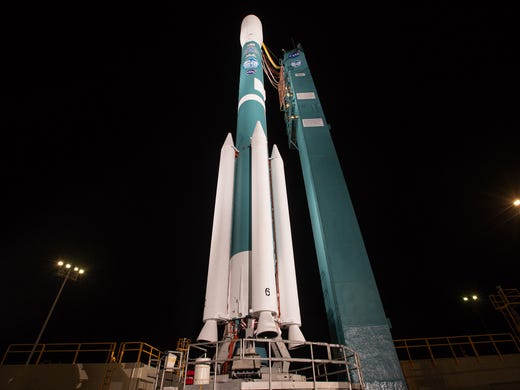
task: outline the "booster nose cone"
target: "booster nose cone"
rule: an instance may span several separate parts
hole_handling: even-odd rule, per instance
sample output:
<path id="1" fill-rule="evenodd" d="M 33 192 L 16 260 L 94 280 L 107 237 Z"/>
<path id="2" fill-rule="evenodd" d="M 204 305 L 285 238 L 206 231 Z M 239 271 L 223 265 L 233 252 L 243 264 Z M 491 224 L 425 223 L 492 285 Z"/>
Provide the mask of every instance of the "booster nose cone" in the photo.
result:
<path id="1" fill-rule="evenodd" d="M 256 16 L 251 14 L 246 16 L 241 23 L 240 40 L 242 48 L 246 42 L 252 41 L 256 42 L 260 46 L 262 47 L 263 39 L 262 25 L 260 19 Z"/>

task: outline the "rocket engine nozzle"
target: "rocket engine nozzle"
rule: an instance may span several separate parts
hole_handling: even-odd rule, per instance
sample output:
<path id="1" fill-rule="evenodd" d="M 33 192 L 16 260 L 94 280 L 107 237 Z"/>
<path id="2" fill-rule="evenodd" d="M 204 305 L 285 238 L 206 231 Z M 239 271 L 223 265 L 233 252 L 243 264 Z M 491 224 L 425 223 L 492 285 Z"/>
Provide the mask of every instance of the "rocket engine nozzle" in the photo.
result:
<path id="1" fill-rule="evenodd" d="M 202 329 L 198 336 L 197 341 L 202 342 L 217 342 L 218 340 L 218 334 L 217 321 L 212 319 L 207 319 L 209 320 L 206 320 Z"/>
<path id="2" fill-rule="evenodd" d="M 259 316 L 258 321 L 256 333 L 256 338 L 274 338 L 280 336 L 281 332 L 273 317 L 271 313 L 267 311 L 262 311 Z"/>
<path id="3" fill-rule="evenodd" d="M 295 324 L 291 324 L 293 325 L 290 325 L 288 331 L 289 349 L 294 349 L 304 345 L 306 341 L 301 330 L 299 326 Z"/>

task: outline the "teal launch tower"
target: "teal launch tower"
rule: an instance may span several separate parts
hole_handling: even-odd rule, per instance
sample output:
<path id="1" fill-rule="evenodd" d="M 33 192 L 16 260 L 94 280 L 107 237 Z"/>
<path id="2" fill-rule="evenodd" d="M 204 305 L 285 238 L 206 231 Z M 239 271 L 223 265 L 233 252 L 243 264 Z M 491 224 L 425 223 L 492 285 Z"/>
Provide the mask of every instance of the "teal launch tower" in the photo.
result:
<path id="1" fill-rule="evenodd" d="M 313 79 L 301 45 L 297 45 L 295 49 L 285 52 L 282 61 L 283 82 L 281 86 L 283 95 L 283 108 L 290 148 L 298 150 L 301 164 L 312 227 L 330 335 L 334 342 L 347 345 L 359 353 L 366 383 L 369 389 L 406 389 L 406 385 L 377 287 L 349 193 Z"/>

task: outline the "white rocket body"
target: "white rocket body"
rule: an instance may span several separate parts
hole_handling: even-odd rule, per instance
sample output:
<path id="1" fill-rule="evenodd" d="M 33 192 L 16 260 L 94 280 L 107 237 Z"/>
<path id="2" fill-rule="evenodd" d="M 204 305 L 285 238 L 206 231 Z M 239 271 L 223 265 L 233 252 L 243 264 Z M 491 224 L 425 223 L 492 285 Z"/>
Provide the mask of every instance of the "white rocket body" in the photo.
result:
<path id="1" fill-rule="evenodd" d="M 281 329 L 287 328 L 291 348 L 306 342 L 300 329 L 301 324 L 287 195 L 283 163 L 278 150 L 274 144 L 270 161 L 268 154 L 268 144 L 265 126 L 265 97 L 261 61 L 258 57 L 262 42 L 262 27 L 259 19 L 253 15 L 247 15 L 242 22 L 240 40 L 243 50 L 237 133 L 237 145 L 233 145 L 232 136 L 228 134 L 221 150 L 209 260 L 203 321 L 204 326 L 196 340 L 214 342 L 218 340 L 217 324 L 243 324 L 247 321 L 234 321 L 247 318 L 252 320 L 254 335 L 259 338 L 275 338 L 281 336 Z"/>

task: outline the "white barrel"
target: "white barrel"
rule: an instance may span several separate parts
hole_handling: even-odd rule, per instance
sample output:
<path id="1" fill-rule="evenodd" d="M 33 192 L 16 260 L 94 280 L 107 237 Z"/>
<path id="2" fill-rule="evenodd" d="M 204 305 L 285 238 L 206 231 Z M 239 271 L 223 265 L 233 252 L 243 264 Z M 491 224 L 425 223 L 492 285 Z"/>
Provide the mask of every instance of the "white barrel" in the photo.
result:
<path id="1" fill-rule="evenodd" d="M 197 358 L 195 361 L 194 380 L 193 384 L 197 385 L 208 384 L 210 383 L 210 363 L 209 365 L 210 359 L 208 358 Z"/>

